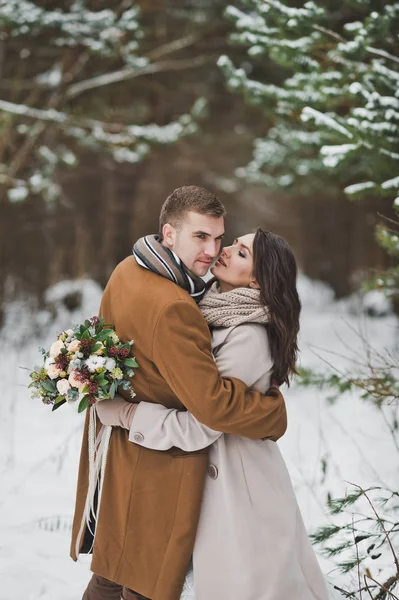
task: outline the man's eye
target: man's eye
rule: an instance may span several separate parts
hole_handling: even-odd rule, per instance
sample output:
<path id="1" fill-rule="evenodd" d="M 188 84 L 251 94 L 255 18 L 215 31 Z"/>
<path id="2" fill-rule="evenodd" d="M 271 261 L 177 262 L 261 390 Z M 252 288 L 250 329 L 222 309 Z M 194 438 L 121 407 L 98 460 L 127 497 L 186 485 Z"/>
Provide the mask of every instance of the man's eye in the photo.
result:
<path id="1" fill-rule="evenodd" d="M 196 236 L 200 239 L 205 239 L 205 235 L 201 234 Z"/>

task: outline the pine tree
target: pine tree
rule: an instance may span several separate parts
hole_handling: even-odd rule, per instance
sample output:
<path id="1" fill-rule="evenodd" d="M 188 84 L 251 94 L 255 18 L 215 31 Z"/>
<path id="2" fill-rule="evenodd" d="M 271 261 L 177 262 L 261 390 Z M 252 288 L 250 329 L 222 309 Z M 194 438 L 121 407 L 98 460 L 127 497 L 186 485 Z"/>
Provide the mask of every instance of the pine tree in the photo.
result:
<path id="1" fill-rule="evenodd" d="M 234 25 L 233 42 L 247 48 L 247 56 L 241 65 L 235 65 L 227 55 L 218 59 L 230 89 L 243 95 L 247 101 L 260 107 L 271 126 L 266 136 L 256 140 L 252 160 L 237 175 L 277 190 L 291 191 L 298 195 L 317 192 L 334 196 L 343 192 L 352 199 L 381 196 L 392 202 L 399 216 L 399 60 L 398 53 L 399 3 L 390 1 L 382 3 L 375 0 L 345 0 L 338 5 L 331 0 L 321 3 L 307 2 L 299 8 L 291 3 L 274 0 L 242 0 L 241 7 L 229 6 L 226 13 Z M 379 600 L 398 597 L 394 593 L 399 584 L 399 562 L 397 550 L 398 520 L 398 491 L 373 487 L 365 490 L 355 484 L 344 498 L 330 499 L 329 508 L 334 518 L 332 525 L 318 529 L 313 538 L 336 563 L 342 572 L 353 574 L 351 589 L 337 588 L 343 597 L 360 599 L 365 596 Z M 330 388 L 332 401 L 356 387 L 364 401 L 372 402 L 390 423 L 390 429 L 398 451 L 397 432 L 398 379 L 399 361 L 394 355 L 376 356 L 369 348 L 368 361 L 361 372 L 326 374 L 302 370 L 302 384 Z M 386 220 L 377 227 L 376 237 L 379 243 L 395 260 L 399 255 L 399 234 L 396 220 Z M 389 296 L 399 293 L 399 268 L 394 267 L 373 282 Z M 390 569 L 380 571 L 381 555 L 388 552 Z M 375 564 L 373 573 L 363 565 L 371 560 Z"/>
<path id="2" fill-rule="evenodd" d="M 166 56 L 174 51 L 173 45 L 156 52 L 143 54 L 140 49 L 144 35 L 140 20 L 139 4 L 129 0 L 120 2 L 112 1 L 102 10 L 91 9 L 89 0 L 73 0 L 58 8 L 49 8 L 50 3 L 30 0 L 8 0 L 0 3 L 0 69 L 2 79 L 0 101 L 0 191 L 12 202 L 24 201 L 29 195 L 40 195 L 49 201 L 59 197 L 62 191 L 57 174 L 61 169 L 76 166 L 79 146 L 95 152 L 108 153 L 117 162 L 137 163 L 147 156 L 153 144 L 171 144 L 196 130 L 196 121 L 203 108 L 202 99 L 195 103 L 190 114 L 183 114 L 174 121 L 163 125 L 145 123 L 142 116 L 143 106 L 121 90 L 121 84 L 139 76 L 176 68 L 176 64 L 153 59 Z"/>
<path id="3" fill-rule="evenodd" d="M 391 1 L 382 3 L 372 0 L 344 0 L 338 9 L 333 2 L 320 3 L 308 2 L 299 8 L 277 0 L 243 0 L 241 9 L 231 5 L 225 12 L 236 28 L 231 41 L 247 47 L 247 58 L 241 66 L 235 66 L 228 56 L 222 56 L 219 61 L 231 89 L 244 95 L 248 102 L 260 106 L 272 125 L 266 137 L 256 140 L 251 163 L 238 171 L 238 175 L 271 188 L 305 194 L 317 191 L 324 195 L 344 192 L 351 198 L 383 196 L 392 201 L 399 216 L 399 61 L 398 53 L 399 3 Z M 399 240 L 396 223 L 385 223 L 378 227 L 377 240 L 394 257 L 399 257 Z M 399 269 L 393 269 L 374 280 L 389 295 L 398 291 Z M 280 80 L 271 82 L 272 65 L 280 67 Z"/>

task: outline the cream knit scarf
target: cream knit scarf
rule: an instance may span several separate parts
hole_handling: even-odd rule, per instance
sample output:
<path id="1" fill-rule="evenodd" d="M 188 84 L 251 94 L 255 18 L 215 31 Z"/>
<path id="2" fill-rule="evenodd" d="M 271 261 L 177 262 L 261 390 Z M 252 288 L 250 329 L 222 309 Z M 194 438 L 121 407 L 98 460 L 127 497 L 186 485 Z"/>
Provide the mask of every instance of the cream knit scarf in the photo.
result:
<path id="1" fill-rule="evenodd" d="M 228 292 L 220 293 L 218 287 L 218 283 L 214 282 L 202 300 L 200 301 L 199 306 L 209 326 L 216 327 L 230 327 L 239 325 L 245 323 L 260 323 L 264 324 L 270 322 L 270 314 L 269 309 L 261 304 L 259 290 L 250 288 L 240 287 Z"/>

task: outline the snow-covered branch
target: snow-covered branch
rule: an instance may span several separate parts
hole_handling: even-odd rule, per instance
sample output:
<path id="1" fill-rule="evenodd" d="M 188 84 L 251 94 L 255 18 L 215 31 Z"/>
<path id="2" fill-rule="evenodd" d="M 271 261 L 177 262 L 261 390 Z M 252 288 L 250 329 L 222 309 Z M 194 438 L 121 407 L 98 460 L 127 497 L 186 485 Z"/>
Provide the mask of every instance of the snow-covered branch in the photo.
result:
<path id="1" fill-rule="evenodd" d="M 191 59 L 179 59 L 171 61 L 165 61 L 149 64 L 143 58 L 143 65 L 138 64 L 136 68 L 129 67 L 76 83 L 72 85 L 66 90 L 65 95 L 66 99 L 71 99 L 86 91 L 132 79 L 142 76 L 167 71 L 173 71 L 199 67 L 209 62 L 209 58 L 203 56 L 199 56 Z"/>

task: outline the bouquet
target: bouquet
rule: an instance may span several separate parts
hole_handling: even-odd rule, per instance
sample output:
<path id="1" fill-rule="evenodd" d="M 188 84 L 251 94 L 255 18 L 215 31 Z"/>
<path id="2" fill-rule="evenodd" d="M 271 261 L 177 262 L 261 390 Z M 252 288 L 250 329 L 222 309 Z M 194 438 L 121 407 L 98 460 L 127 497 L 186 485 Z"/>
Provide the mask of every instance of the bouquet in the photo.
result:
<path id="1" fill-rule="evenodd" d="M 48 350 L 41 349 L 45 361 L 41 367 L 35 367 L 34 371 L 30 373 L 31 382 L 29 387 L 33 388 L 32 397 L 39 398 L 45 403 L 53 406 L 53 412 L 65 403 L 74 403 L 78 401 L 78 413 L 82 412 L 88 407 L 101 400 L 114 398 L 116 392 L 119 386 L 130 391 L 131 397 L 135 396 L 130 380 L 134 375 L 134 368 L 138 367 L 136 360 L 130 355 L 133 342 L 121 343 L 112 325 L 105 324 L 103 318 L 93 317 L 82 324 L 62 332 Z"/>

